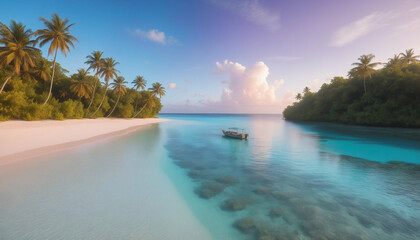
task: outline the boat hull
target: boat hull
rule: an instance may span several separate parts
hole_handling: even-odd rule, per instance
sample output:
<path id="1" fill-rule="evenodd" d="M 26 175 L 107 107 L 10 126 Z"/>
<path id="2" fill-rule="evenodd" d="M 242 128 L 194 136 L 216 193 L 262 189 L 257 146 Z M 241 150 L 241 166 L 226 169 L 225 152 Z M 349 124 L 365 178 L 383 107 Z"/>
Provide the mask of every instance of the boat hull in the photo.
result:
<path id="1" fill-rule="evenodd" d="M 231 132 L 222 130 L 223 134 L 227 137 L 228 137 L 236 139 L 247 139 L 248 135 L 249 134 L 245 134 L 235 133 Z"/>

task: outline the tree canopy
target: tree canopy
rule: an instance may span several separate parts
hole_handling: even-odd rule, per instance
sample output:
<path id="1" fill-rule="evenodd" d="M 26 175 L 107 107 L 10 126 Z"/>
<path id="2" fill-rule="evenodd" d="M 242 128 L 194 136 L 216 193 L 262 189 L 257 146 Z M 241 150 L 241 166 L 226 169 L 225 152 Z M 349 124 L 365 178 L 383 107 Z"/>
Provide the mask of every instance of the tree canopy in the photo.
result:
<path id="1" fill-rule="evenodd" d="M 125 118 L 138 117 L 152 117 L 158 114 L 162 107 L 160 97 L 164 95 L 164 88 L 159 82 L 156 89 L 152 87 L 153 93 L 146 90 L 146 81 L 139 75 L 134 83 L 134 89 L 127 88 L 125 79 L 116 75 L 120 72 L 115 68 L 119 63 L 112 57 L 103 57 L 103 51 L 93 51 L 91 55 L 86 57 L 87 70 L 81 68 L 75 73 L 68 76 L 68 72 L 55 60 L 51 61 L 42 56 L 42 52 L 37 48 L 37 44 L 43 45 L 50 42 L 50 47 L 47 55 L 54 54 L 59 50 L 65 55 L 77 39 L 69 34 L 69 28 L 75 24 L 68 24 L 68 20 L 59 18 L 57 14 L 53 14 L 51 20 L 41 19 L 46 28 L 33 32 L 21 23 L 11 22 L 10 27 L 0 22 L 0 85 L 2 89 L 0 93 L 0 121 L 15 119 L 33 120 L 48 119 L 82 118 L 88 116 L 101 117 L 108 116 Z M 99 77 L 104 79 L 105 83 L 101 85 Z M 136 108 L 138 103 L 142 108 L 140 112 Z M 94 114 L 89 110 L 90 106 L 95 110 Z M 110 79 L 116 79 L 113 83 L 109 84 Z M 114 91 L 107 91 L 110 85 Z M 94 71 L 91 75 L 88 70 Z"/>
<path id="2" fill-rule="evenodd" d="M 329 84 L 324 84 L 317 93 L 310 93 L 296 96 L 298 101 L 287 107 L 283 113 L 284 118 L 288 120 L 337 122 L 341 123 L 376 126 L 401 127 L 420 127 L 420 64 L 417 60 L 420 56 L 415 56 L 412 49 L 402 54 L 395 55 L 383 68 L 377 70 L 373 69 L 369 70 L 369 78 L 366 78 L 367 91 L 365 92 L 361 81 L 364 75 L 354 74 L 354 70 L 350 70 L 349 78 L 338 77 L 334 77 Z"/>

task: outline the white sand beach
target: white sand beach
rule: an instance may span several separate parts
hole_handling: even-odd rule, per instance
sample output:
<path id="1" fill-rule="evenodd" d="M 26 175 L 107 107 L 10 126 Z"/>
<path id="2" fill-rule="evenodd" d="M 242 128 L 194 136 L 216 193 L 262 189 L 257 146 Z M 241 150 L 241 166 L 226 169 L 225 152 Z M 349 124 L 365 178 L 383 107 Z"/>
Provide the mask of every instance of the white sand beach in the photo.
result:
<path id="1" fill-rule="evenodd" d="M 44 239 L 48 238 L 67 239 L 189 239 L 212 239 L 209 232 L 199 221 L 159 165 L 164 153 L 153 151 L 148 144 L 135 147 L 135 143 L 124 138 L 118 139 L 122 143 L 114 145 L 114 139 L 141 130 L 146 132 L 151 124 L 168 121 L 164 119 L 82 119 L 58 121 L 49 120 L 28 122 L 24 121 L 12 121 L 0 123 L 0 199 L 0 211 L 11 217 L 0 226 L 6 239 Z M 96 143 L 90 147 L 84 144 Z M 78 150 L 72 151 L 78 146 L 82 146 Z M 143 137 L 141 131 L 137 136 Z M 113 141 L 102 141 L 109 138 Z M 92 158 L 93 151 L 97 156 Z M 96 144 L 99 140 L 104 143 Z M 144 134 L 143 139 L 149 137 Z"/>
<path id="2" fill-rule="evenodd" d="M 60 121 L 53 120 L 33 121 L 23 121 L 17 120 L 4 122 L 0 122 L 0 166 L 21 160 L 30 158 L 34 158 L 66 150 L 82 144 L 111 138 L 125 135 L 138 130 L 146 125 L 167 121 L 166 119 L 153 118 L 145 119 L 116 119 L 101 118 L 97 119 L 72 119 Z"/>

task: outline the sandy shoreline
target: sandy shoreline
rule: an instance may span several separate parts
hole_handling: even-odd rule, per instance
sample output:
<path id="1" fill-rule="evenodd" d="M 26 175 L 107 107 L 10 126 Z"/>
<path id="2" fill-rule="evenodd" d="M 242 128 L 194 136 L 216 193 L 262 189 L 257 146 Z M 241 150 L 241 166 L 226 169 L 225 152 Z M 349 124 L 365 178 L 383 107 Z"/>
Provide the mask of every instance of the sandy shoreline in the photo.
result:
<path id="1" fill-rule="evenodd" d="M 4 213 L 0 219 L 0 231 L 4 239 L 50 239 L 212 239 L 211 235 L 197 218 L 161 167 L 161 163 L 166 157 L 161 141 L 156 138 L 152 139 L 153 145 L 149 141 L 150 133 L 154 128 L 147 128 L 152 124 L 167 121 L 166 119 L 137 119 L 133 120 L 115 119 L 84 119 L 78 120 L 26 122 L 18 121 L 0 123 L 0 212 Z M 136 142 L 129 138 L 122 138 L 116 143 L 107 140 L 125 136 L 143 128 L 145 133 L 136 135 Z M 90 144 L 80 151 L 60 152 L 82 144 Z M 40 157 L 56 153 L 57 156 Z"/>
<path id="2" fill-rule="evenodd" d="M 0 166 L 26 159 L 39 157 L 65 151 L 80 145 L 107 139 L 123 136 L 135 131 L 139 130 L 147 125 L 167 121 L 166 119 L 151 118 L 147 119 L 109 119 L 102 118 L 98 119 L 72 119 L 60 121 L 51 120 L 37 121 L 9 121 L 0 123 Z"/>

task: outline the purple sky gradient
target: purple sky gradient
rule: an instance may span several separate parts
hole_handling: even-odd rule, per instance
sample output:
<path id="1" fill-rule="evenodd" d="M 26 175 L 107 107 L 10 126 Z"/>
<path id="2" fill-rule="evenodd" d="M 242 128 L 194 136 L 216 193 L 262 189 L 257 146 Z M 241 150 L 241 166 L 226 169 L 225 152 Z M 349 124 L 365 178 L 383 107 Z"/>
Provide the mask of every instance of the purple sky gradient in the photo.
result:
<path id="1" fill-rule="evenodd" d="M 72 31 L 80 41 L 67 59 L 59 55 L 58 61 L 66 68 L 72 72 L 84 66 L 85 56 L 94 50 L 101 50 L 118 60 L 120 73 L 130 82 L 137 75 L 143 75 L 148 81 L 149 86 L 156 81 L 162 82 L 167 89 L 167 94 L 162 100 L 164 105 L 163 112 L 192 112 L 281 113 L 284 107 L 292 102 L 296 93 L 308 86 L 314 90 L 334 76 L 346 76 L 347 72 L 361 54 L 376 54 L 376 61 L 386 62 L 388 58 L 409 48 L 414 48 L 415 52 L 420 53 L 420 0 L 394 0 L 316 1 L 290 0 L 286 1 L 268 0 L 194 0 L 176 1 L 170 0 L 140 1 L 74 1 L 68 2 L 36 1 L 3 2 L 0 12 L 0 22 L 9 23 L 12 19 L 22 22 L 32 29 L 42 28 L 39 16 L 49 17 L 54 12 L 76 23 Z M 221 71 L 216 62 L 222 63 L 226 60 L 237 66 Z"/>

